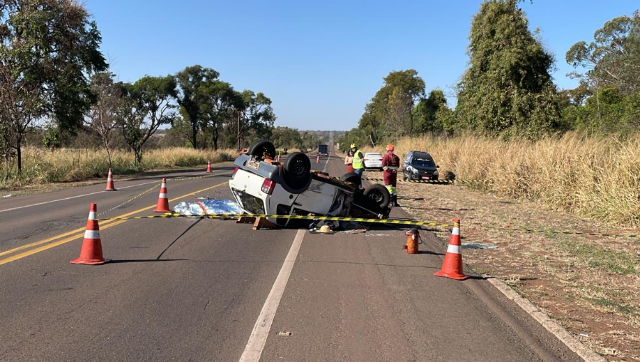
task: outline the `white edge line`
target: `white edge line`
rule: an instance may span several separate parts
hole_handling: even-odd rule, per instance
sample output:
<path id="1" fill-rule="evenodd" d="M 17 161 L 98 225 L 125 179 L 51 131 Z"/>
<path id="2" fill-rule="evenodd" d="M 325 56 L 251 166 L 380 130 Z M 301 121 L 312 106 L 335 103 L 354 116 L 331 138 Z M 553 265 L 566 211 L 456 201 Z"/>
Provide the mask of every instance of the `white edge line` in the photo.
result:
<path id="1" fill-rule="evenodd" d="M 508 298 L 512 300 L 517 304 L 563 343 L 587 362 L 606 362 L 606 360 L 602 357 L 584 345 L 575 338 L 561 326 L 556 322 L 552 320 L 529 301 L 518 294 L 510 288 L 502 281 L 493 277 L 489 277 L 486 279 Z"/>
<path id="2" fill-rule="evenodd" d="M 73 199 L 92 195 L 107 192 L 114 192 L 110 191 L 102 190 L 104 191 L 99 191 L 80 195 L 59 199 L 27 205 L 8 209 L 0 210 L 0 213 L 5 212 L 42 205 L 51 203 Z M 120 190 L 154 183 L 158 183 L 158 180 L 149 182 L 121 187 L 117 188 Z M 222 169 L 218 171 L 223 171 Z"/>
<path id="3" fill-rule="evenodd" d="M 278 275 L 267 298 L 259 316 L 255 324 L 243 353 L 239 361 L 242 362 L 258 362 L 260 358 L 265 345 L 277 310 L 301 246 L 306 230 L 300 228 L 296 235 L 286 258 Z"/>

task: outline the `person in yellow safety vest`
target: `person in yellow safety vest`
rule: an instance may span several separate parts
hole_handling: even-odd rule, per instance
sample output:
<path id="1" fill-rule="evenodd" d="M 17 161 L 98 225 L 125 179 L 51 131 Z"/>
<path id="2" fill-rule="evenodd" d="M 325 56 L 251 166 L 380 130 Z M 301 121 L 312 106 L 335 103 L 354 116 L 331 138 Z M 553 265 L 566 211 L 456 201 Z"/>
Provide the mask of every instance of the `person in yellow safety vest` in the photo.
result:
<path id="1" fill-rule="evenodd" d="M 361 151 L 357 148 L 355 144 L 351 144 L 351 149 L 353 156 L 352 166 L 354 170 L 355 173 L 362 177 L 362 176 L 364 169 L 364 163 L 363 159 L 364 157 Z"/>
<path id="2" fill-rule="evenodd" d="M 393 153 L 395 147 L 391 144 L 388 144 L 386 148 L 388 153 L 383 157 L 382 163 L 383 169 L 383 178 L 385 186 L 389 192 L 391 196 L 391 204 L 394 206 L 399 206 L 397 202 L 397 191 L 396 187 L 397 181 L 397 172 L 400 165 L 400 161 L 398 156 Z"/>

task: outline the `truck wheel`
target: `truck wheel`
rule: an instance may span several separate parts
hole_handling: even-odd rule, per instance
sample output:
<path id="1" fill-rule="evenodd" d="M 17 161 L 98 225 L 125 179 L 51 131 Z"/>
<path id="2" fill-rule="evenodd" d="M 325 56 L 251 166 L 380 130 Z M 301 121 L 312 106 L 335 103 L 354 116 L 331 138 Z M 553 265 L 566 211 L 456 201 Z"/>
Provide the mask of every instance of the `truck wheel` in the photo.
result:
<path id="1" fill-rule="evenodd" d="M 389 205 L 391 197 L 388 190 L 383 186 L 379 184 L 373 184 L 365 189 L 364 194 L 367 197 L 371 199 L 382 209 L 386 209 Z"/>
<path id="2" fill-rule="evenodd" d="M 340 177 L 340 181 L 346 182 L 351 184 L 358 188 L 360 188 L 362 183 L 361 177 L 356 173 L 354 172 L 349 172 Z"/>
<path id="3" fill-rule="evenodd" d="M 311 178 L 311 164 L 307 155 L 300 152 L 293 152 L 287 159 L 283 168 L 283 178 L 288 187 L 295 189 L 299 189 L 306 186 Z"/>
<path id="4" fill-rule="evenodd" d="M 261 157 L 263 156 L 265 152 L 269 154 L 272 158 L 276 158 L 276 150 L 274 145 L 270 142 L 266 140 L 258 140 L 252 144 L 247 153 L 252 156 Z"/>

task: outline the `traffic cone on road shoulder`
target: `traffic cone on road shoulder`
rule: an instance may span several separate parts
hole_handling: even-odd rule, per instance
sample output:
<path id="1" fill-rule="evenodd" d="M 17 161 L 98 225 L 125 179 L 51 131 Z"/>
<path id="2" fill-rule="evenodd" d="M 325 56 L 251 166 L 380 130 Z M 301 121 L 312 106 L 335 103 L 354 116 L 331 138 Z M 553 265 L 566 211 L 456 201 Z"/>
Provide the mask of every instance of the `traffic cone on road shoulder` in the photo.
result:
<path id="1" fill-rule="evenodd" d="M 440 271 L 434 273 L 434 275 L 459 280 L 465 280 L 467 277 L 463 272 L 460 235 L 460 219 L 455 219 L 446 254 Z"/>
<path id="2" fill-rule="evenodd" d="M 114 183 L 112 176 L 112 172 L 110 167 L 108 171 L 108 176 L 106 190 L 104 191 L 116 191 Z"/>
<path id="3" fill-rule="evenodd" d="M 154 212 L 159 213 L 165 213 L 170 212 L 168 198 L 167 199 L 167 194 L 166 179 L 164 178 L 163 177 L 161 186 L 158 200 L 157 205 L 154 211 Z"/>
<path id="4" fill-rule="evenodd" d="M 95 203 L 91 203 L 87 224 L 79 258 L 69 262 L 75 264 L 96 265 L 103 264 L 109 261 L 104 259 L 99 232 L 99 227 L 97 219 L 97 206 Z"/>
<path id="5" fill-rule="evenodd" d="M 211 173 L 212 172 L 211 169 L 211 164 L 209 160 L 208 161 L 208 165 L 206 171 L 207 173 Z"/>

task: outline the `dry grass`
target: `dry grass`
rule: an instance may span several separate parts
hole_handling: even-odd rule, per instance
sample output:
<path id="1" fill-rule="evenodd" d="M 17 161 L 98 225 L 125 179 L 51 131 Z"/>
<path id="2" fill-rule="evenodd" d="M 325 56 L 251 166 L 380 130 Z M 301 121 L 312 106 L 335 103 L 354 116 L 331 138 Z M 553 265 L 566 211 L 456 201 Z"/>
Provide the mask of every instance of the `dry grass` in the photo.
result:
<path id="1" fill-rule="evenodd" d="M 75 182 L 82 181 L 97 177 L 105 177 L 109 167 L 106 152 L 86 149 L 62 149 L 51 151 L 38 148 L 24 148 L 23 153 L 23 171 L 21 175 L 16 174 L 15 165 L 0 165 L 0 189 L 13 189 L 28 186 L 62 182 Z M 167 148 L 169 149 L 150 150 L 144 153 L 141 165 L 135 168 L 134 157 L 132 153 L 117 151 L 112 157 L 112 173 L 117 174 L 128 174 L 155 169 L 196 166 L 206 164 L 208 159 L 213 163 L 226 161 L 236 156 L 236 152 L 232 150 L 213 151 L 209 150 L 197 150 L 185 148 Z"/>
<path id="2" fill-rule="evenodd" d="M 626 141 L 619 141 L 615 138 L 599 139 L 582 137 L 576 134 L 568 134 L 559 138 L 550 138 L 536 142 L 524 141 L 514 141 L 510 142 L 474 136 L 466 136 L 449 139 L 427 137 L 403 139 L 396 144 L 396 153 L 401 156 L 412 150 L 429 151 L 440 166 L 441 173 L 452 170 L 458 180 L 484 180 L 474 185 L 478 189 L 515 199 L 524 199 L 542 204 L 551 209 L 566 211 L 600 220 L 611 225 L 640 225 L 640 137 L 634 137 Z"/>

